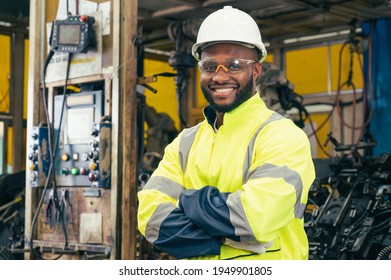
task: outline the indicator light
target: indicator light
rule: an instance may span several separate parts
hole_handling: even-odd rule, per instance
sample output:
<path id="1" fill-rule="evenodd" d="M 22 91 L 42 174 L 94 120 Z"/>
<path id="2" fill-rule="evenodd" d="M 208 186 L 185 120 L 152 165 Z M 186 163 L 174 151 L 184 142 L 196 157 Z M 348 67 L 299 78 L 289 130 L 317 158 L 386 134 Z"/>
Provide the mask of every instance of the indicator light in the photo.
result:
<path id="1" fill-rule="evenodd" d="M 79 175 L 79 169 L 75 167 L 71 169 L 71 174 L 74 175 Z"/>
<path id="2" fill-rule="evenodd" d="M 63 155 L 62 153 L 61 159 L 64 161 L 68 161 L 69 159 L 69 155 L 65 153 Z"/>

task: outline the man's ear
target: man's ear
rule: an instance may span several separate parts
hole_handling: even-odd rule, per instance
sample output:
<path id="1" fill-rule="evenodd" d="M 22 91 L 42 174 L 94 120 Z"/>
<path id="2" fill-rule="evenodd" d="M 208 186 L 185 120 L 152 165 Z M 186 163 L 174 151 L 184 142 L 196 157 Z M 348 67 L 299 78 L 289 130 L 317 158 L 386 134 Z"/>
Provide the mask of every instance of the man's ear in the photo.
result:
<path id="1" fill-rule="evenodd" d="M 254 63 L 253 78 L 253 79 L 255 83 L 262 74 L 262 64 L 260 63 Z"/>

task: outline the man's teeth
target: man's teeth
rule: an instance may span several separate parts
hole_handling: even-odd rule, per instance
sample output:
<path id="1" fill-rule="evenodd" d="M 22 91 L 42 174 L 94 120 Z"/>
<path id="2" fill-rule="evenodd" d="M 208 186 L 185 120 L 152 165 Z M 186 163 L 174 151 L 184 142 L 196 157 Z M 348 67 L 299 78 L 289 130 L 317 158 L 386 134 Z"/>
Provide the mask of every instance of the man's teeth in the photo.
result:
<path id="1" fill-rule="evenodd" d="M 227 92 L 233 90 L 233 88 L 222 88 L 220 89 L 216 89 L 215 91 L 219 93 Z"/>

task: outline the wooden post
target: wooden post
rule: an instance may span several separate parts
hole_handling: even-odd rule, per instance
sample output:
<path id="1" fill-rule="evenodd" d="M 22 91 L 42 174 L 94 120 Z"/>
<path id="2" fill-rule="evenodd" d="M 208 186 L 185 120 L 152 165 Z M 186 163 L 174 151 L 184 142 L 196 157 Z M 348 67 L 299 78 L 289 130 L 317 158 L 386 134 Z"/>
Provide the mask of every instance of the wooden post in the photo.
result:
<path id="1" fill-rule="evenodd" d="M 44 36 L 43 37 L 42 23 L 44 15 L 42 12 L 44 1 L 36 0 L 30 0 L 30 20 L 29 29 L 30 27 L 29 51 L 30 55 L 29 60 L 29 66 L 28 73 L 29 77 L 28 82 L 28 99 L 27 128 L 27 142 L 26 147 L 30 147 L 32 140 L 29 133 L 32 131 L 33 126 L 37 125 L 39 121 L 39 115 L 40 111 L 36 108 L 40 108 L 40 83 L 41 79 L 40 75 L 41 71 L 41 58 Z M 38 196 L 37 191 L 33 192 L 29 183 L 29 178 L 26 178 L 25 199 L 25 235 L 30 239 L 31 227 L 31 223 L 34 215 L 33 211 L 34 207 L 37 203 Z M 26 253 L 24 258 L 29 259 L 30 258 L 30 254 Z M 28 160 L 26 156 L 26 168 L 28 165 Z M 28 248 L 28 241 L 24 247 Z"/>
<path id="2" fill-rule="evenodd" d="M 134 44 L 134 40 L 137 34 L 137 20 L 138 0 L 121 0 L 121 28 L 120 61 L 123 66 L 120 70 L 120 104 L 120 123 L 122 128 L 120 134 L 120 149 L 122 149 L 122 215 L 121 219 L 122 229 L 121 240 L 122 238 L 121 259 L 136 259 L 137 230 L 136 220 L 137 206 L 137 115 L 137 95 L 136 91 L 137 73 L 137 48 Z"/>

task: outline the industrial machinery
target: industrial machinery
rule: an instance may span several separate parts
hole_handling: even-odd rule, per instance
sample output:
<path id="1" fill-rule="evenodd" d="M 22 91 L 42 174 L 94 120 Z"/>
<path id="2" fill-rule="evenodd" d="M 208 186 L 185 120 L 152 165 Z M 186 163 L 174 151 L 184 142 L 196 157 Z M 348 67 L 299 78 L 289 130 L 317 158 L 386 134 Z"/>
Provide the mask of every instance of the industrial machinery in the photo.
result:
<path id="1" fill-rule="evenodd" d="M 81 253 L 86 256 L 90 255 L 106 258 L 110 255 L 110 247 L 104 245 L 104 238 L 109 235 L 109 230 L 104 220 L 109 214 L 109 209 L 103 206 L 102 201 L 109 202 L 109 193 L 111 181 L 111 127 L 110 118 L 104 115 L 104 96 L 102 90 L 89 90 L 90 85 L 82 85 L 79 92 L 68 92 L 54 96 L 53 144 L 51 145 L 55 147 L 51 153 L 49 149 L 50 139 L 49 127 L 45 125 L 34 127 L 30 137 L 32 142 L 28 154 L 30 187 L 42 189 L 41 203 L 36 212 L 41 214 L 33 220 L 33 228 L 38 227 L 38 238 L 29 240 L 31 248 L 37 248 L 41 253 L 68 254 L 72 255 Z M 96 87 L 100 88 L 100 83 L 94 83 Z"/>
<path id="2" fill-rule="evenodd" d="M 363 156 L 377 143 L 369 136 L 367 142 L 353 145 L 341 145 L 330 135 L 328 136 L 335 146 L 335 150 L 341 154 L 331 159 L 315 160 L 317 177 L 310 190 L 305 217 L 305 226 L 310 246 L 309 257 L 316 260 L 331 259 L 390 260 L 391 256 L 391 154 L 385 153 L 378 156 Z"/>
<path id="3" fill-rule="evenodd" d="M 25 212 L 24 201 L 25 173 L 23 170 L 12 174 L 1 174 L 0 177 L 0 260 L 17 259 L 22 259 L 24 255 L 15 253 L 15 249 L 21 249 L 24 245 L 24 210 Z"/>
<path id="4" fill-rule="evenodd" d="M 113 242 L 111 224 L 113 219 L 111 191 L 112 183 L 111 177 L 112 167 L 112 127 L 110 111 L 107 100 L 111 98 L 109 87 L 110 79 L 101 73 L 101 66 L 86 67 L 90 61 L 100 61 L 102 57 L 101 16 L 96 21 L 93 15 L 72 15 L 67 11 L 68 17 L 64 19 L 57 19 L 52 22 L 49 43 L 50 47 L 44 67 L 41 89 L 45 118 L 41 117 L 27 134 L 29 144 L 27 148 L 27 187 L 38 199 L 27 208 L 33 217 L 25 234 L 26 250 L 36 259 L 82 258 L 87 259 L 103 259 L 112 258 Z M 95 71 L 95 75 L 87 75 L 81 71 L 75 72 L 76 67 Z M 71 66 L 71 62 L 75 62 L 76 66 Z"/>

